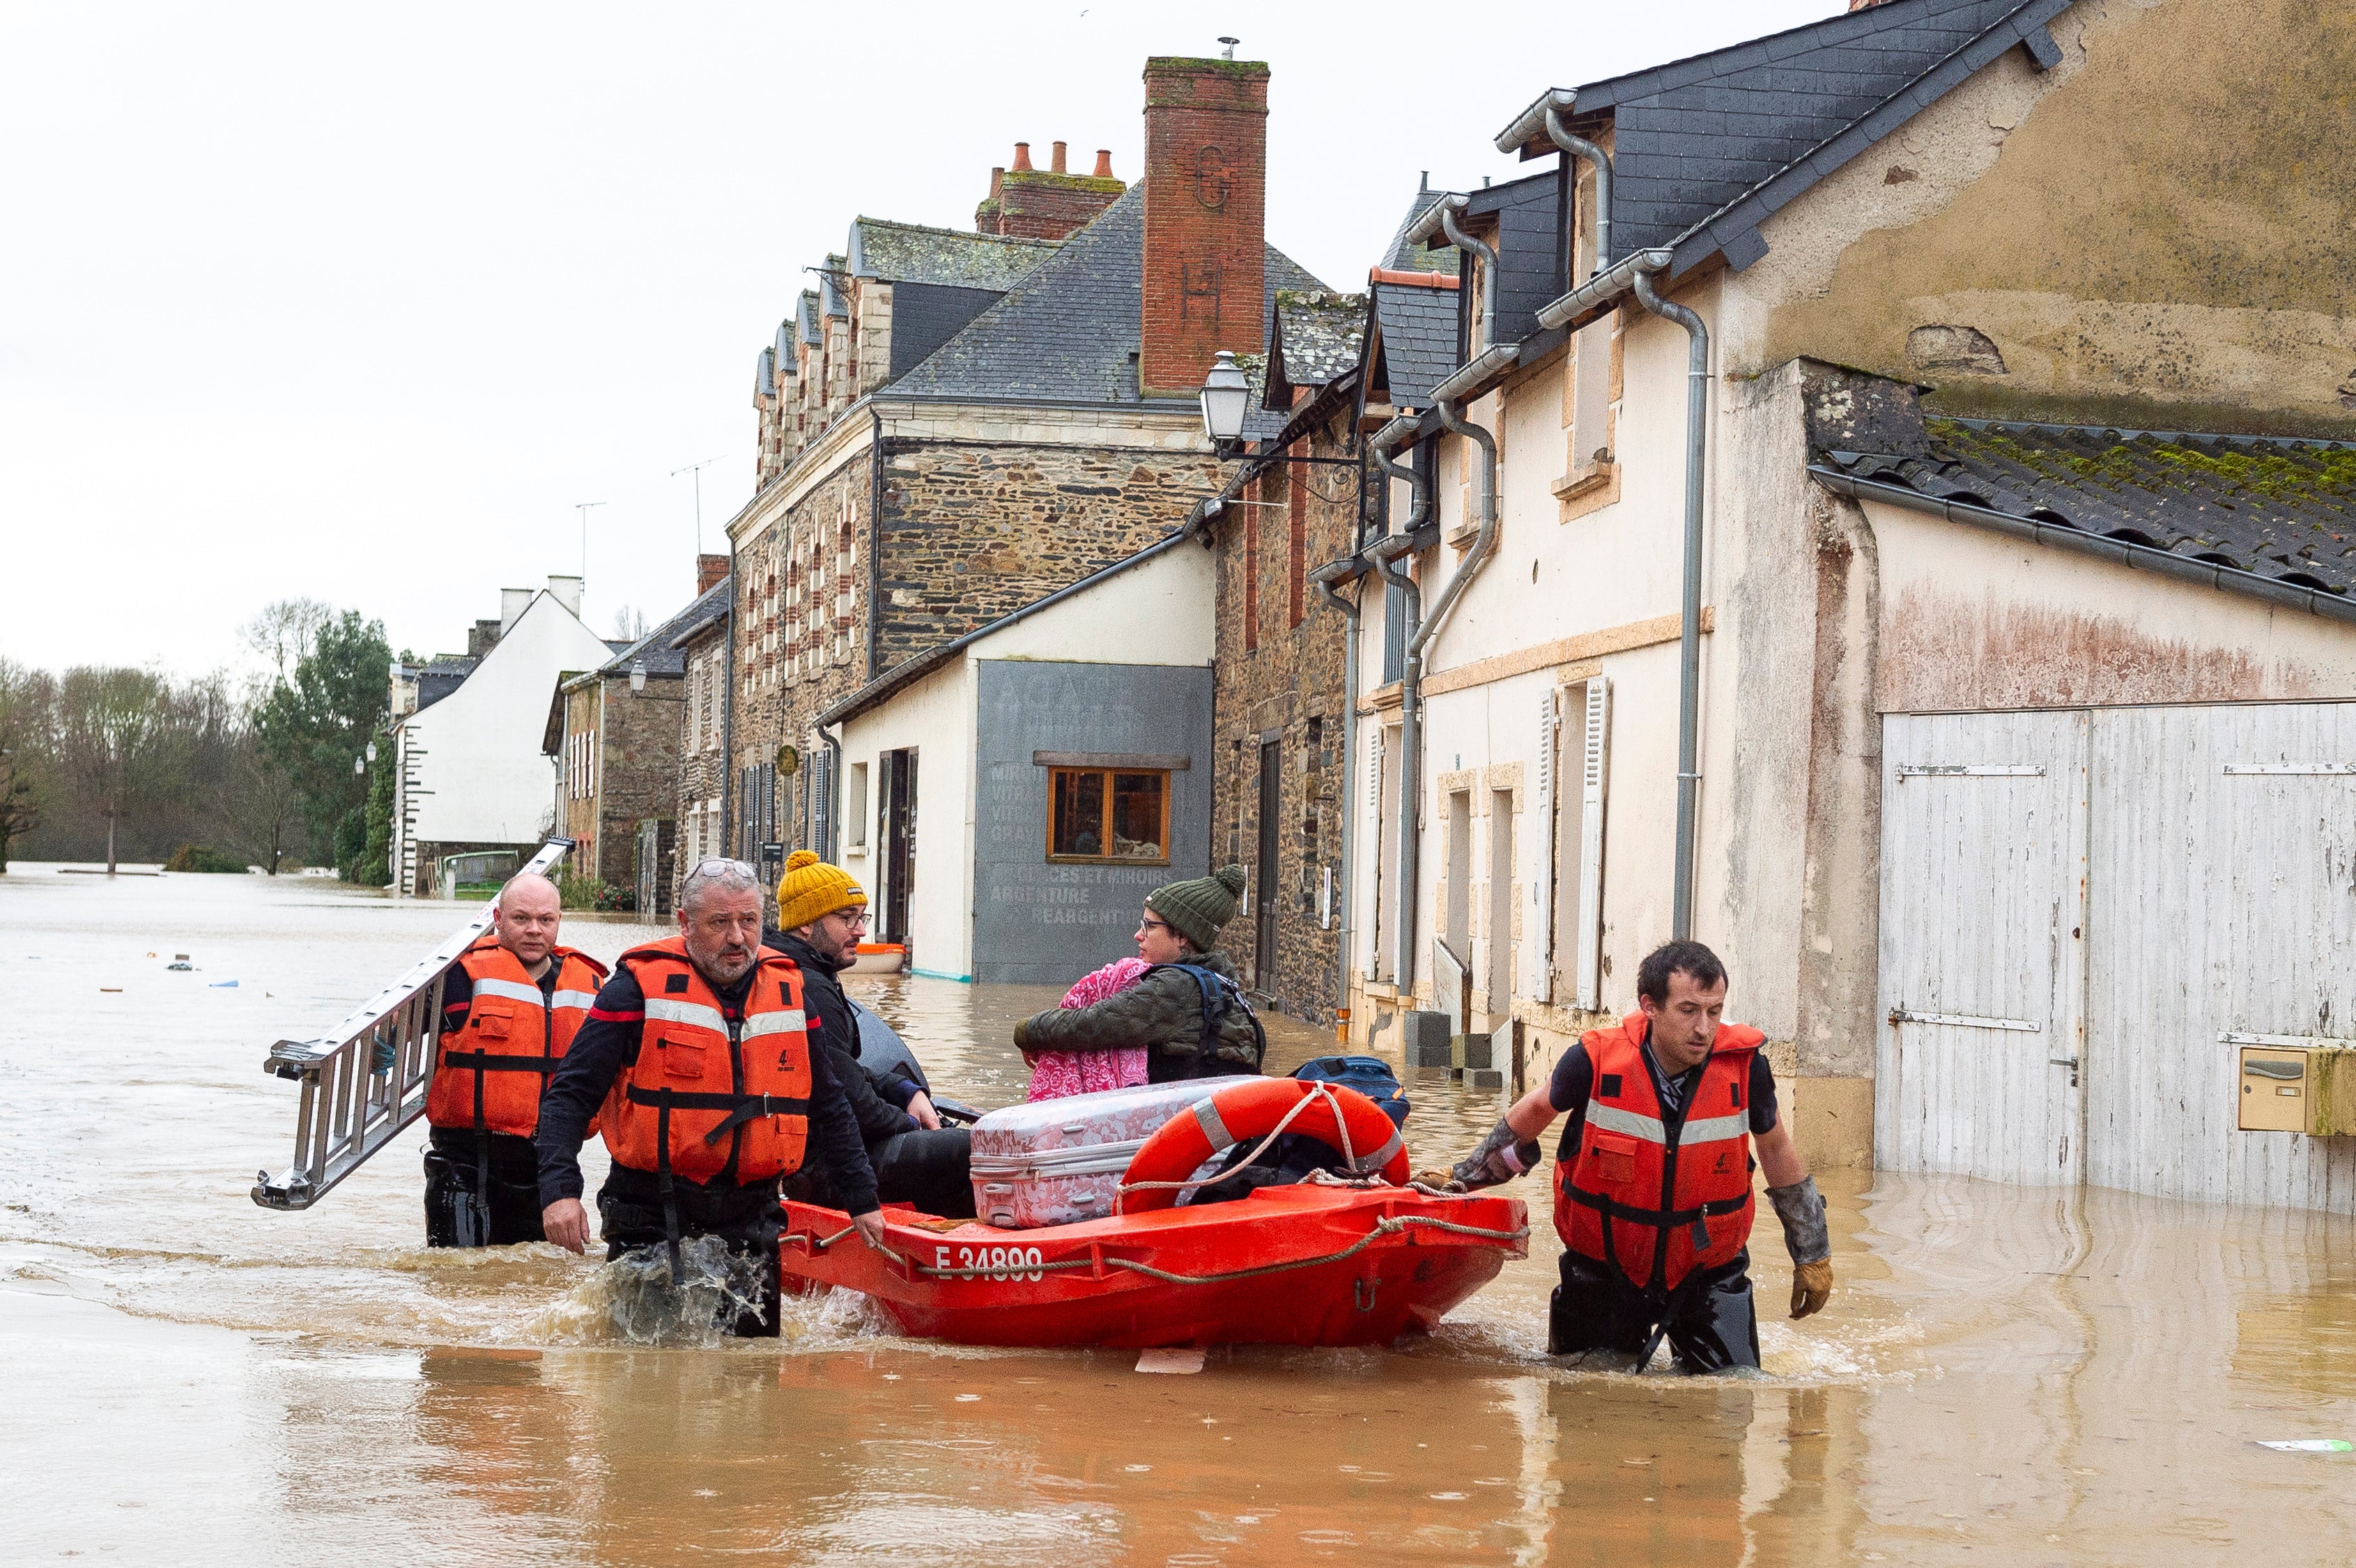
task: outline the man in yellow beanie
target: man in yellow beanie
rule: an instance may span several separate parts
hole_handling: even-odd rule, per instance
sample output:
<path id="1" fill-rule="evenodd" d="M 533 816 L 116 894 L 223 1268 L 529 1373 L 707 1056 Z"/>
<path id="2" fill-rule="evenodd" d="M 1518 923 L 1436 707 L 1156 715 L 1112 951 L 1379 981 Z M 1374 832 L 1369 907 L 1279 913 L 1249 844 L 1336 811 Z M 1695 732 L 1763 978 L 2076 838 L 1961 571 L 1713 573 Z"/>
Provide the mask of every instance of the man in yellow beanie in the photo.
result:
<path id="1" fill-rule="evenodd" d="M 867 895 L 849 873 L 805 849 L 791 854 L 777 888 L 778 929 L 765 932 L 764 944 L 791 959 L 804 973 L 804 1005 L 811 1039 L 830 1050 L 829 1063 L 857 1119 L 883 1202 L 911 1201 L 926 1214 L 969 1219 L 974 1213 L 969 1176 L 969 1133 L 946 1127 L 920 1086 L 900 1074 L 877 1071 L 861 1061 L 857 1017 L 838 977 L 852 962 L 867 928 Z M 840 1207 L 825 1171 L 808 1166 L 785 1185 L 787 1197 Z"/>

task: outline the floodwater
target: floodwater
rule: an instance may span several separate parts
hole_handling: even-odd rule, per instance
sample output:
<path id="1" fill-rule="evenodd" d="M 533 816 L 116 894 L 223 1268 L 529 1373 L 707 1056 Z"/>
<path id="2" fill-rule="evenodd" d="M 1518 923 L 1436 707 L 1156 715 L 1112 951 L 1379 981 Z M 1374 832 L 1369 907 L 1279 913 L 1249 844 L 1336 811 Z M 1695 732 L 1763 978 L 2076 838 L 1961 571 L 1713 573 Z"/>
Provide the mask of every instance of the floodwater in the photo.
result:
<path id="1" fill-rule="evenodd" d="M 2272 1452 L 2261 1441 L 2356 1437 L 2356 1227 L 2340 1219 L 1887 1176 L 1828 1176 L 1840 1286 L 1828 1311 L 1798 1326 L 1783 1317 L 1789 1272 L 1769 1218 L 1758 1246 L 1767 1376 L 1730 1381 L 1565 1369 L 1540 1354 L 1555 1250 L 1535 1182 L 1533 1251 L 1430 1337 L 1387 1350 L 1218 1349 L 1198 1376 L 1140 1375 L 1133 1352 L 975 1352 L 891 1337 L 849 1296 L 791 1303 L 786 1339 L 704 1349 L 640 1349 L 612 1342 L 598 1265 L 541 1246 L 466 1254 L 422 1249 L 417 1132 L 305 1214 L 264 1212 L 247 1198 L 257 1166 L 287 1162 L 296 1090 L 260 1070 L 268 1043 L 320 1030 L 454 928 L 460 915 L 314 882 L 198 876 L 105 880 L 22 865 L 0 880 L 0 1462 L 12 1483 L 0 1562 L 643 1563 L 744 1554 L 787 1563 L 1209 1564 L 1331 1561 L 1393 1563 L 2345 1562 L 2356 1553 L 2356 1454 Z M 1019 1098 L 1023 1071 L 1006 1026 L 1054 993 L 898 980 L 856 983 L 910 1037 L 942 1087 L 985 1107 Z M 1452 1157 L 1494 1122 L 1501 1099 L 1419 1073 L 1409 1134 L 1419 1167 Z M 576 920 L 566 938 L 608 959 L 646 929 Z M 1278 1025 L 1278 1066 L 1317 1053 L 1325 1036 Z"/>

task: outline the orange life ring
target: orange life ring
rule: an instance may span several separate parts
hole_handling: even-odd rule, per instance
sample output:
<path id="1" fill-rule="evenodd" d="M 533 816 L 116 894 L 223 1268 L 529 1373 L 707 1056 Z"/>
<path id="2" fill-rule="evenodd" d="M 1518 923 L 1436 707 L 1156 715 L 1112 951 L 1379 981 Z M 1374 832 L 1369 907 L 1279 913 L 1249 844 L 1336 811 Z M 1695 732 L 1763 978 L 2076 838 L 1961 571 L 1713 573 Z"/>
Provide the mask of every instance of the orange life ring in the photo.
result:
<path id="1" fill-rule="evenodd" d="M 1306 1098 L 1316 1097 L 1320 1102 L 1303 1107 L 1285 1130 L 1316 1138 L 1341 1152 L 1344 1127 L 1356 1173 L 1376 1172 L 1393 1185 L 1405 1185 L 1410 1163 L 1400 1133 L 1375 1101 L 1347 1086 L 1280 1078 L 1264 1078 L 1222 1090 L 1172 1119 L 1144 1142 L 1123 1174 L 1121 1211 L 1133 1214 L 1173 1206 L 1181 1194 L 1171 1187 L 1130 1191 L 1135 1183 L 1186 1181 L 1202 1165 L 1235 1145 L 1265 1138 Z"/>

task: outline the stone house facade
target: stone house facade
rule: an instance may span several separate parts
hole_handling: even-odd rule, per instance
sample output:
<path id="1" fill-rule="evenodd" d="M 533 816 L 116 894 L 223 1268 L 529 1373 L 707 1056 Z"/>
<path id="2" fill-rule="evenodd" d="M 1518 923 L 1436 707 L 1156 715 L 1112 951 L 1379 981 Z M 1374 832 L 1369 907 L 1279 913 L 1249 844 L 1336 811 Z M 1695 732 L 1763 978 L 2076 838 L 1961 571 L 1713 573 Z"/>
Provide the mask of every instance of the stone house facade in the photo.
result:
<path id="1" fill-rule="evenodd" d="M 669 639 L 667 646 L 680 656 L 682 700 L 677 711 L 675 838 L 670 892 L 674 900 L 680 878 L 702 859 L 729 853 L 724 827 L 728 777 L 726 739 L 729 714 L 729 647 L 734 579 L 723 575 L 702 598 L 708 613 Z"/>
<path id="2" fill-rule="evenodd" d="M 1236 332 L 1218 346 L 1257 351 L 1269 289 L 1317 285 L 1264 241 L 1258 173 L 1214 188 L 1187 175 L 1201 149 L 1179 136 L 1169 83 L 1214 78 L 1258 146 L 1267 71 L 1226 61 L 1156 60 L 1148 66 L 1146 177 L 1084 213 L 1085 225 L 1061 232 L 1035 203 L 1021 224 L 1009 216 L 1024 169 L 1006 170 L 982 211 L 1007 232 L 967 233 L 862 219 L 756 366 L 761 459 L 758 492 L 729 524 L 739 596 L 731 671 L 734 695 L 726 843 L 739 855 L 843 844 L 834 736 L 821 732 L 818 715 L 889 670 L 1123 560 L 1179 527 L 1224 474 L 1203 435 L 1194 395 L 1214 354 L 1190 317 L 1181 346 L 1162 343 L 1142 301 L 1193 287 L 1195 315 L 1215 305 Z M 1200 210 L 1160 249 L 1149 241 L 1155 188 Z M 1141 368 L 1150 361 L 1183 384 L 1173 395 L 1150 394 Z M 1240 278 L 1251 292 L 1248 308 L 1224 297 Z"/>
<path id="3" fill-rule="evenodd" d="M 559 678 L 542 747 L 555 762 L 557 831 L 577 843 L 567 872 L 609 883 L 646 913 L 667 912 L 672 882 L 686 667 L 686 654 L 670 645 L 678 636 L 711 620 L 721 609 L 728 557 L 717 553 L 699 556 L 699 594 L 686 607 L 623 649 L 599 668 Z"/>
<path id="4" fill-rule="evenodd" d="M 1196 526 L 1217 554 L 1214 787 L 1215 857 L 1247 867 L 1249 892 L 1227 943 L 1250 988 L 1280 1011 L 1323 1024 L 1345 1003 L 1336 969 L 1345 895 L 1342 843 L 1346 754 L 1345 618 L 1353 600 L 1330 598 L 1314 576 L 1327 563 L 1350 560 L 1358 546 L 1366 489 L 1358 424 L 1368 296 L 1289 289 L 1276 295 L 1267 360 L 1251 368 L 1259 383 L 1253 454 L 1228 479 L 1215 510 L 1205 505 Z"/>

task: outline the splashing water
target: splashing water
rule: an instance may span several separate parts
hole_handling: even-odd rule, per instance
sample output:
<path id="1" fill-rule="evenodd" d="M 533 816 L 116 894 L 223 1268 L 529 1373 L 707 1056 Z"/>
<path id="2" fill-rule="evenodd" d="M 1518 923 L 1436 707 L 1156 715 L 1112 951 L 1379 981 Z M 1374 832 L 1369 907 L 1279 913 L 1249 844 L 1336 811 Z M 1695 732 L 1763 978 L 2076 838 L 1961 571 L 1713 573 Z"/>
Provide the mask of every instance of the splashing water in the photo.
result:
<path id="1" fill-rule="evenodd" d="M 760 1310 L 765 1259 L 731 1252 L 723 1238 L 708 1235 L 690 1239 L 680 1247 L 684 1278 L 675 1284 L 665 1247 L 637 1249 L 608 1263 L 562 1298 L 535 1316 L 526 1336 L 543 1343 L 612 1344 L 655 1348 L 714 1348 L 727 1338 L 727 1328 L 741 1315 Z"/>

